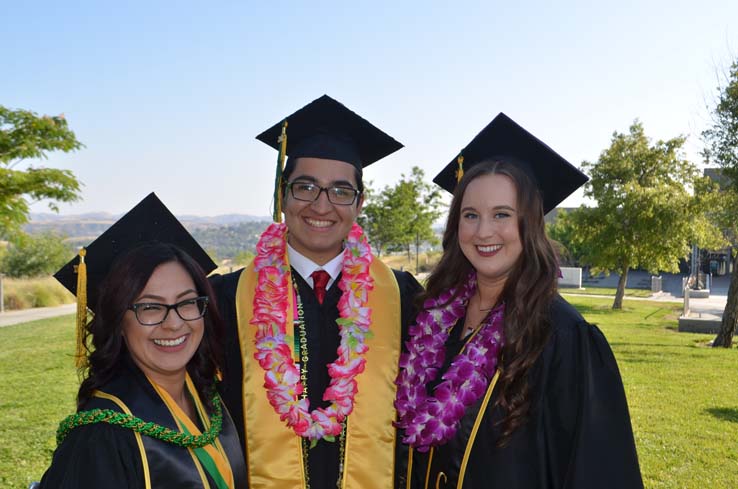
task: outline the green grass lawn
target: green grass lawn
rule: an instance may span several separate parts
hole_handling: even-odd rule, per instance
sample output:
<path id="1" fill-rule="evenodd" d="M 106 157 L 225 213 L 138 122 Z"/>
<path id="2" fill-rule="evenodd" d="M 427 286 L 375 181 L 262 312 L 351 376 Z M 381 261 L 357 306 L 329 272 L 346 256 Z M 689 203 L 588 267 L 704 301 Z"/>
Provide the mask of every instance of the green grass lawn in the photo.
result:
<path id="1" fill-rule="evenodd" d="M 560 288 L 559 293 L 566 295 L 605 295 L 614 297 L 616 293 L 617 288 L 592 287 L 580 288 L 582 289 L 570 288 Z M 651 297 L 652 293 L 651 290 L 643 289 L 625 288 L 625 297 L 637 297 L 646 298 Z"/>
<path id="2" fill-rule="evenodd" d="M 624 311 L 611 311 L 611 299 L 568 296 L 569 300 L 592 322 L 598 324 L 610 341 L 619 363 L 628 397 L 642 471 L 646 488 L 736 488 L 738 484 L 738 350 L 712 349 L 705 345 L 712 336 L 676 333 L 679 306 L 647 301 L 625 301 Z M 0 328 L 0 488 L 26 488 L 30 481 L 39 479 L 49 462 L 55 445 L 54 439 L 57 422 L 73 411 L 77 380 L 72 360 L 73 344 L 73 316 Z"/>

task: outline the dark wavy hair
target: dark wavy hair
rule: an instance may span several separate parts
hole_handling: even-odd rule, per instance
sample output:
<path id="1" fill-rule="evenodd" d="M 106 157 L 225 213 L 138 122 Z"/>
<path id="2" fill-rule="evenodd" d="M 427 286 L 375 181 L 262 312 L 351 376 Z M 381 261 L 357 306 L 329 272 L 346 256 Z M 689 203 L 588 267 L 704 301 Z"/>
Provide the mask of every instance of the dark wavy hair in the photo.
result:
<path id="1" fill-rule="evenodd" d="M 506 444 L 513 432 L 525 422 L 531 409 L 529 373 L 541 354 L 550 334 L 548 313 L 557 290 L 558 264 L 554 248 L 546 235 L 542 199 L 539 189 L 534 182 L 521 167 L 522 163 L 509 158 L 496 158 L 477 164 L 465 173 L 455 190 L 443 238 L 443 253 L 442 258 L 429 277 L 425 293 L 420 297 L 420 301 L 438 296 L 445 290 L 459 287 L 467 278 L 473 268 L 459 246 L 458 232 L 463 196 L 470 183 L 480 177 L 487 175 L 505 175 L 513 181 L 517 191 L 518 226 L 522 247 L 522 252 L 509 274 L 497 303 L 505 302 L 504 332 L 505 342 L 501 352 L 500 373 L 497 387 L 500 393 L 495 404 L 502 408 L 505 414 L 501 422 L 500 446 Z"/>
<path id="2" fill-rule="evenodd" d="M 193 280 L 198 295 L 209 296 L 209 303 L 204 320 L 203 338 L 197 350 L 187 365 L 187 369 L 200 396 L 208 409 L 212 411 L 211 397 L 215 387 L 215 377 L 222 364 L 222 340 L 224 332 L 213 290 L 202 269 L 189 255 L 174 245 L 161 243 L 148 243 L 137 247 L 123 254 L 116 259 L 101 284 L 94 317 L 85 327 L 85 344 L 87 349 L 88 365 L 83 367 L 81 384 L 78 393 L 77 401 L 79 408 L 92 397 L 93 392 L 111 379 L 121 368 L 128 350 L 122 336 L 123 319 L 129 307 L 144 288 L 156 268 L 165 263 L 176 262 L 183 266 Z"/>

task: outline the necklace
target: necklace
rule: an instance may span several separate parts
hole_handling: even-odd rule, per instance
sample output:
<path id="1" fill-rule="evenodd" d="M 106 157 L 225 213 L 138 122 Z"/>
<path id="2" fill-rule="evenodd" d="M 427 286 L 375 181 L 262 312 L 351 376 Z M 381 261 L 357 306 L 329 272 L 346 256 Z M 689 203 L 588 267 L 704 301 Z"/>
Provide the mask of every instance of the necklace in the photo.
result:
<path id="1" fill-rule="evenodd" d="M 303 394 L 304 388 L 288 342 L 286 326 L 290 272 L 286 257 L 286 224 L 272 223 L 259 239 L 254 265 L 258 280 L 253 302 L 253 318 L 250 323 L 256 328 L 255 339 L 256 352 L 254 356 L 265 372 L 264 377 L 268 400 L 281 419 L 300 436 L 311 440 L 313 446 L 320 438 L 332 442 L 341 433 L 344 420 L 353 410 L 356 385 L 355 377 L 364 370 L 365 359 L 363 355 L 368 349 L 365 340 L 370 337 L 371 310 L 366 306 L 369 292 L 373 289 L 374 281 L 369 272 L 373 257 L 361 227 L 354 223 L 345 243 L 341 276 L 338 285 L 342 292 L 338 307 L 340 317 L 337 321 L 340 338 L 337 360 L 328 366 L 330 382 L 322 398 L 332 402 L 328 407 L 309 411 L 309 400 Z"/>
<path id="2" fill-rule="evenodd" d="M 427 385 L 435 380 L 445 358 L 445 343 L 452 328 L 465 313 L 469 301 L 476 289 L 476 276 L 473 271 L 460 288 L 446 291 L 436 298 L 429 298 L 424 303 L 422 312 L 417 315 L 416 323 L 408 329 L 411 337 L 407 344 L 408 351 L 400 356 L 400 372 L 397 380 L 398 390 L 395 404 L 398 414 L 397 426 L 405 430 L 403 441 L 421 452 L 429 451 L 430 447 L 444 444 L 453 437 L 467 408 L 480 399 L 497 369 L 499 352 L 503 344 L 503 333 L 504 303 L 494 308 L 483 325 L 477 328 L 462 351 L 454 358 L 439 384 L 433 389 L 433 395 L 428 394 Z"/>
<path id="3" fill-rule="evenodd" d="M 304 317 L 304 309 L 297 285 L 293 280 L 293 288 L 295 299 L 295 324 L 300 333 L 295 335 L 295 348 L 294 355 L 300 374 L 300 378 L 303 389 L 300 399 L 307 399 L 308 395 L 307 374 L 307 363 L 309 359 L 306 327 Z M 309 454 L 309 450 L 316 441 L 312 441 L 304 437 L 301 440 L 302 455 L 305 479 L 305 489 L 310 489 Z M 341 432 L 339 436 L 339 459 L 337 485 L 340 489 L 343 473 L 343 464 L 345 447 L 346 427 L 346 418 L 341 424 Z"/>
<path id="4" fill-rule="evenodd" d="M 64 439 L 75 427 L 102 422 L 130 429 L 136 432 L 168 443 L 187 448 L 200 448 L 213 443 L 220 434 L 222 427 L 222 411 L 220 397 L 215 391 L 211 400 L 214 408 L 210 428 L 200 435 L 193 435 L 178 431 L 153 423 L 145 421 L 135 416 L 108 409 L 96 409 L 78 412 L 65 418 L 60 424 L 56 434 L 57 444 L 61 444 Z"/>

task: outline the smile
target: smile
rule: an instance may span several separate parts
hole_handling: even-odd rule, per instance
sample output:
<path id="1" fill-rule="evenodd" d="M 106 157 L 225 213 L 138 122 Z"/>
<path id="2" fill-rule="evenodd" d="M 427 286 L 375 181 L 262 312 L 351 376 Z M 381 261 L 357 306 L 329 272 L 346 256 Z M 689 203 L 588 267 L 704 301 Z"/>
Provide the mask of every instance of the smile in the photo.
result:
<path id="1" fill-rule="evenodd" d="M 482 253 L 492 253 L 498 251 L 502 248 L 502 245 L 497 244 L 497 245 L 476 246 L 477 250 Z"/>
<path id="2" fill-rule="evenodd" d="M 158 346 L 170 347 L 174 347 L 182 344 L 186 340 L 188 335 L 184 335 L 180 337 L 173 339 L 155 339 L 151 340 Z"/>
<path id="3" fill-rule="evenodd" d="M 332 225 L 333 223 L 332 221 L 324 220 L 320 220 L 308 218 L 303 219 L 309 226 L 319 228 L 326 228 Z"/>

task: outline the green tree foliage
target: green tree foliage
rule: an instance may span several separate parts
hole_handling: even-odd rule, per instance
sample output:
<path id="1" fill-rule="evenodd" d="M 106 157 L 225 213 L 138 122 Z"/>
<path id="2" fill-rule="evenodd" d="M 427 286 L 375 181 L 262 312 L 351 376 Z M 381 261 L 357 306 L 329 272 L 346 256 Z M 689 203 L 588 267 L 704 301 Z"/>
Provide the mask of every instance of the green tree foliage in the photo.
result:
<path id="1" fill-rule="evenodd" d="M 255 257 L 255 253 L 249 250 L 242 250 L 233 257 L 232 261 L 234 265 L 245 266 L 249 264 L 253 259 Z"/>
<path id="2" fill-rule="evenodd" d="M 70 258 L 72 254 L 70 248 L 63 243 L 63 238 L 57 235 L 49 233 L 34 236 L 21 233 L 17 233 L 9 244 L 0 264 L 0 269 L 5 274 L 13 278 L 32 277 L 51 274 L 63 266 Z"/>
<path id="3" fill-rule="evenodd" d="M 575 224 L 570 213 L 564 210 L 559 210 L 554 221 L 546 226 L 547 235 L 554 243 L 562 266 L 580 266 L 579 258 L 587 254 L 584 249 L 586 244 L 576 239 L 576 233 Z"/>
<path id="4" fill-rule="evenodd" d="M 703 154 L 709 164 L 718 165 L 722 175 L 721 187 L 723 198 L 723 206 L 720 213 L 722 229 L 735 247 L 737 243 L 738 229 L 738 160 L 738 60 L 736 60 L 728 71 L 725 81 L 718 88 L 718 97 L 712 113 L 712 124 L 703 134 L 705 145 Z M 738 325 L 738 257 L 734 256 L 733 269 L 728 294 L 728 298 L 724 312 L 720 331 L 713 343 L 717 347 L 730 347 Z"/>
<path id="5" fill-rule="evenodd" d="M 432 228 L 433 223 L 440 217 L 442 204 L 440 190 L 424 181 L 424 171 L 418 167 L 413 167 L 409 176 L 403 174 L 401 179 L 395 186 L 386 186 L 377 196 L 370 192 L 367 196 L 360 222 L 369 236 L 370 241 L 379 254 L 385 249 L 404 249 L 410 257 L 410 250 L 414 245 L 417 258 L 420 246 L 424 243 L 435 243 L 437 239 Z"/>
<path id="6" fill-rule="evenodd" d="M 50 200 L 49 207 L 53 210 L 58 210 L 56 202 L 71 202 L 79 199 L 80 184 L 71 171 L 31 166 L 24 170 L 14 169 L 19 162 L 30 159 L 46 158 L 48 152 L 57 151 L 69 152 L 79 149 L 83 146 L 68 127 L 64 116 L 40 116 L 33 112 L 25 110 L 12 110 L 0 105 L 0 235 L 9 235 L 18 231 L 27 220 L 29 209 L 29 200 L 33 202 L 43 199 Z"/>
<path id="7" fill-rule="evenodd" d="M 233 259 L 243 252 L 254 253 L 259 237 L 271 222 L 267 221 L 250 221 L 230 225 L 199 227 L 190 230 L 193 236 L 203 248 L 207 250 L 211 257 L 217 262 L 216 257 L 220 259 Z"/>
<path id="8" fill-rule="evenodd" d="M 645 134 L 642 124 L 636 120 L 626 134 L 614 132 L 610 147 L 602 152 L 597 163 L 583 162 L 583 169 L 592 177 L 585 187 L 585 196 L 597 202 L 597 207 L 582 207 L 570 213 L 568 225 L 573 227 L 573 243 L 581 248 L 583 262 L 591 265 L 594 272 L 616 272 L 621 275 L 612 309 L 621 309 L 628 270 L 642 267 L 654 274 L 660 271 L 677 272 L 680 259 L 686 257 L 692 243 L 702 247 L 717 247 L 724 244 L 720 231 L 709 219 L 704 204 L 709 200 L 711 188 L 699 174 L 697 167 L 683 157 L 682 147 L 686 139 L 679 137 L 653 144 Z M 693 195 L 695 188 L 701 191 Z"/>

